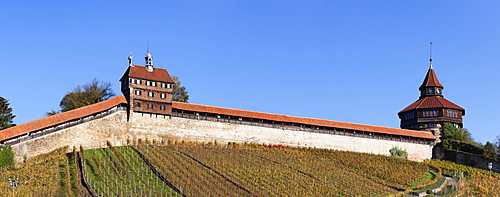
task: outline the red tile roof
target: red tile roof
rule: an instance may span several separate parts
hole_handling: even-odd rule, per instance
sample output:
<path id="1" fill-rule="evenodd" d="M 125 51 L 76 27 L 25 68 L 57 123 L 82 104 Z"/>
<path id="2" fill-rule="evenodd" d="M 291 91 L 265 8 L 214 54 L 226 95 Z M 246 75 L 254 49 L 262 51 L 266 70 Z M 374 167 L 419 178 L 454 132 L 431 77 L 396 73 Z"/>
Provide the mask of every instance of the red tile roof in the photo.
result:
<path id="1" fill-rule="evenodd" d="M 298 117 L 283 115 L 249 111 L 234 109 L 201 105 L 179 102 L 173 102 L 172 107 L 176 109 L 201 112 L 250 118 L 293 123 L 312 125 L 318 126 L 340 128 L 361 131 L 394 135 L 406 136 L 418 138 L 431 139 L 437 139 L 431 133 L 419 131 L 399 129 L 386 127 L 359 124 L 318 119 Z M 124 96 L 116 96 L 105 101 L 65 112 L 26 123 L 0 131 L 0 141 L 8 139 L 28 133 L 46 128 L 104 111 L 120 104 L 128 104 Z"/>
<path id="2" fill-rule="evenodd" d="M 124 96 L 116 96 L 112 98 L 95 104 L 94 104 L 65 112 L 54 115 L 36 120 L 26 123 L 5 129 L 0 131 L 0 141 L 15 137 L 20 135 L 39 130 L 60 124 L 68 121 L 73 120 L 91 115 L 100 112 L 104 111 L 120 104 L 126 104 L 127 102 Z"/>
<path id="3" fill-rule="evenodd" d="M 145 66 L 135 65 L 130 67 L 129 67 L 122 77 L 121 80 L 126 76 L 131 77 L 148 80 L 165 82 L 170 83 L 174 83 L 174 82 L 166 69 L 153 67 L 153 71 L 151 72 L 148 71 Z"/>
<path id="4" fill-rule="evenodd" d="M 444 98 L 440 97 L 427 97 L 420 99 L 410 105 L 404 109 L 399 112 L 400 113 L 401 113 L 412 110 L 419 109 L 425 109 L 442 108 L 446 108 L 459 110 L 463 112 L 463 115 L 465 115 L 465 109 L 451 102 Z"/>
<path id="5" fill-rule="evenodd" d="M 378 126 L 367 125 L 352 123 L 334 121 L 328 120 L 309 118 L 298 117 L 283 115 L 258 112 L 226 108 L 209 106 L 173 101 L 172 108 L 182 110 L 200 112 L 204 112 L 222 115 L 228 115 L 232 116 L 267 120 L 283 122 L 295 123 L 319 126 L 328 127 L 340 128 L 361 131 L 385 134 L 394 135 L 408 136 L 412 137 L 430 139 L 437 139 L 434 135 L 428 132 L 400 129 Z"/>
<path id="6" fill-rule="evenodd" d="M 433 69 L 431 67 L 428 71 L 426 76 L 422 84 L 419 88 L 420 89 L 427 87 L 439 87 L 443 88 L 445 87 L 441 84 L 440 83 Z"/>

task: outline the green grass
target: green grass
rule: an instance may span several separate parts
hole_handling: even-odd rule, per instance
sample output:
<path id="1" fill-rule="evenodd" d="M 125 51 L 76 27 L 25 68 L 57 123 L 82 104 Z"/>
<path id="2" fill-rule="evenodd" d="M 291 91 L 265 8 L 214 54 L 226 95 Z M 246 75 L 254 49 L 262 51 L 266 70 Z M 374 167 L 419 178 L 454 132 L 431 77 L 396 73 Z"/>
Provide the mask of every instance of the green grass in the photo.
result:
<path id="1" fill-rule="evenodd" d="M 85 150 L 85 166 L 87 170 L 87 176 L 91 186 L 100 196 L 117 196 L 130 195 L 163 196 L 167 195 L 177 196 L 177 194 L 157 176 L 152 171 L 150 168 L 131 147 L 111 147 L 113 148 Z"/>

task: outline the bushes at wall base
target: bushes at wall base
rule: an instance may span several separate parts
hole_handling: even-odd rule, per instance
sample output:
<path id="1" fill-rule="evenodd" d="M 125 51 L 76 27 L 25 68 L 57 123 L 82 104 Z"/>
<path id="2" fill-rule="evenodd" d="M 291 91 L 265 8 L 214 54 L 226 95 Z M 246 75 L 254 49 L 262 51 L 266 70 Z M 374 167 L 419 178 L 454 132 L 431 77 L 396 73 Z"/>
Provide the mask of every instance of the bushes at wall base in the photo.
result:
<path id="1" fill-rule="evenodd" d="M 396 157 L 407 159 L 408 159 L 408 152 L 405 150 L 401 148 L 394 146 L 394 147 L 389 150 L 389 151 L 391 155 L 391 156 Z"/>
<path id="2" fill-rule="evenodd" d="M 14 159 L 14 155 L 10 146 L 3 148 L 0 149 L 0 168 L 6 167 L 7 166 L 14 165 L 15 163 Z"/>

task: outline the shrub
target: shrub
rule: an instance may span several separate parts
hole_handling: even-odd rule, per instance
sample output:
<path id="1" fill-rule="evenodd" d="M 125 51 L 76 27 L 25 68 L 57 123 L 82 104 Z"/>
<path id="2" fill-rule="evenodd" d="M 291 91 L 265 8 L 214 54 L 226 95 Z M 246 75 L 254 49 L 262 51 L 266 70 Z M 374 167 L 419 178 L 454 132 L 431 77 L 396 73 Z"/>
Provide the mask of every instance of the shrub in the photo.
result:
<path id="1" fill-rule="evenodd" d="M 10 146 L 0 149 L 0 168 L 4 168 L 2 167 L 13 165 L 15 163 L 14 159 L 14 155 Z"/>
<path id="2" fill-rule="evenodd" d="M 398 157 L 406 159 L 408 158 L 408 152 L 405 150 L 404 150 L 401 148 L 395 146 L 389 150 L 390 154 L 394 157 Z"/>

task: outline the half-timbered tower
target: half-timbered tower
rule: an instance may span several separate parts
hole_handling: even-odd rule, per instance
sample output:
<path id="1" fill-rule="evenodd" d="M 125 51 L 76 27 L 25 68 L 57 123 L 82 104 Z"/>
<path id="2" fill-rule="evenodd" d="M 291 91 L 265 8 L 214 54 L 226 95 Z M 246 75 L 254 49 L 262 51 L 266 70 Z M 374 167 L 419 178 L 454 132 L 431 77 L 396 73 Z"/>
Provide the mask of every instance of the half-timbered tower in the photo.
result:
<path id="1" fill-rule="evenodd" d="M 448 122 L 457 127 L 463 127 L 462 118 L 465 114 L 465 109 L 444 98 L 443 93 L 444 86 L 440 83 L 432 66 L 432 59 L 430 59 L 430 66 L 422 84 L 419 88 L 420 92 L 420 96 L 418 100 L 413 103 L 399 112 L 398 115 L 401 121 L 400 127 L 404 129 L 421 130 L 431 132 L 438 138 L 436 142 L 440 142 L 442 135 L 442 127 L 445 122 Z"/>
<path id="2" fill-rule="evenodd" d="M 128 58 L 129 62 L 129 66 L 128 68 L 120 80 L 121 84 L 121 90 L 129 105 L 129 113 L 136 112 L 167 115 L 171 115 L 172 109 L 172 90 L 174 82 L 165 68 L 153 68 L 153 58 L 148 48 L 148 51 L 145 57 L 145 66 L 135 65 L 132 62 L 133 58 L 131 54 Z"/>

